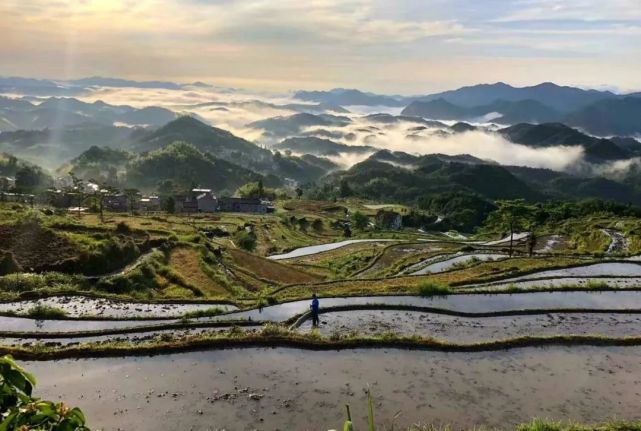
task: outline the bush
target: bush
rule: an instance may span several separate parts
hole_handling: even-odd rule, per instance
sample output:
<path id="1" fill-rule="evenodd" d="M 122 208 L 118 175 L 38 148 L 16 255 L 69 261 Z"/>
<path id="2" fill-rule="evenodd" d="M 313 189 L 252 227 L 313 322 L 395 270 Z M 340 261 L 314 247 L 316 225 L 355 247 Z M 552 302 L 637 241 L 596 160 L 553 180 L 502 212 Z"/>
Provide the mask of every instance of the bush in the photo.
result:
<path id="1" fill-rule="evenodd" d="M 186 312 L 181 316 L 184 319 L 190 319 L 216 316 L 221 314 L 225 311 L 219 307 L 212 307 L 205 309 L 197 310 Z"/>
<path id="2" fill-rule="evenodd" d="M 126 222 L 122 221 L 116 225 L 116 232 L 122 234 L 129 234 L 132 232 L 131 228 Z"/>
<path id="3" fill-rule="evenodd" d="M 22 271 L 21 270 L 20 266 L 15 259 L 14 255 L 10 251 L 4 254 L 0 254 L 0 276 L 18 272 Z"/>
<path id="4" fill-rule="evenodd" d="M 445 285 L 432 281 L 425 281 L 419 285 L 418 290 L 419 295 L 426 297 L 446 295 L 450 294 L 451 290 L 449 286 Z"/>
<path id="5" fill-rule="evenodd" d="M 32 397 L 32 392 L 36 382 L 35 378 L 23 369 L 9 356 L 0 357 L 0 420 L 0 430 L 36 430 L 59 431 L 88 431 L 84 415 L 80 409 L 67 407 L 64 403 L 56 403 L 49 401 L 45 401 Z"/>
<path id="6" fill-rule="evenodd" d="M 234 234 L 234 242 L 241 248 L 247 251 L 252 251 L 256 248 L 257 240 L 255 234 L 248 232 L 244 230 L 240 230 Z"/>
<path id="7" fill-rule="evenodd" d="M 26 313 L 31 318 L 39 320 L 54 319 L 60 319 L 66 317 L 66 313 L 62 309 L 47 305 L 43 304 L 37 304 Z"/>

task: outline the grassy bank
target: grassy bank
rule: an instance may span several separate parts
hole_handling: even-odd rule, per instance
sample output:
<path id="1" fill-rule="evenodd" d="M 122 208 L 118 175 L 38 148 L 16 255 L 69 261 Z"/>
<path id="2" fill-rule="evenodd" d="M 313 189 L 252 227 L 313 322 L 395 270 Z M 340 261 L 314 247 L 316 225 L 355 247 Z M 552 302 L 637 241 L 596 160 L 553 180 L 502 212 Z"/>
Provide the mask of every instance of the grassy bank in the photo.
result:
<path id="1" fill-rule="evenodd" d="M 184 337 L 180 339 L 160 337 L 153 341 L 134 345 L 125 341 L 96 344 L 88 343 L 62 347 L 49 347 L 39 344 L 28 347 L 0 346 L 0 354 L 10 354 L 17 358 L 28 360 L 53 360 L 70 358 L 140 356 L 167 354 L 189 351 L 216 349 L 263 347 L 284 347 L 314 350 L 335 350 L 348 349 L 389 348 L 454 352 L 474 352 L 503 350 L 516 348 L 554 346 L 641 346 L 641 336 L 625 337 L 610 337 L 586 335 L 527 336 L 508 339 L 475 343 L 452 343 L 431 337 L 415 336 L 400 336 L 390 333 L 370 337 L 358 335 L 346 335 L 336 334 L 329 337 L 322 337 L 318 333 L 300 334 L 278 325 L 265 325 L 260 333 L 246 333 L 236 328 L 223 332 L 208 333 Z"/>

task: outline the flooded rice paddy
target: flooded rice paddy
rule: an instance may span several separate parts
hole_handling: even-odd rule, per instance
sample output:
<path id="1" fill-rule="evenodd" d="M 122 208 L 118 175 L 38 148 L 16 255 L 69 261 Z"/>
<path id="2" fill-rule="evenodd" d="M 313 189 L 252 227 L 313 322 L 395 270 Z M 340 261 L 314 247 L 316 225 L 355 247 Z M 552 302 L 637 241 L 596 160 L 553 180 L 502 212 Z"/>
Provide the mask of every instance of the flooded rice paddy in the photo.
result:
<path id="1" fill-rule="evenodd" d="M 142 303 L 111 300 L 107 299 L 76 296 L 56 296 L 42 299 L 0 303 L 0 312 L 13 312 L 19 314 L 27 314 L 30 310 L 39 305 L 54 307 L 63 311 L 68 317 L 93 316 L 100 318 L 118 318 L 122 319 L 133 318 L 158 318 L 179 317 L 185 313 L 214 308 L 218 308 L 222 311 L 232 311 L 237 309 L 235 305 L 204 303 Z"/>
<path id="2" fill-rule="evenodd" d="M 351 405 L 357 428 L 366 427 L 365 418 L 367 413 L 365 389 L 369 386 L 374 394 L 377 423 L 389 429 L 393 417 L 397 429 L 419 422 L 452 424 L 456 428 L 480 425 L 506 429 L 535 417 L 595 422 L 610 418 L 639 419 L 641 415 L 638 406 L 641 399 L 641 348 L 546 347 L 475 353 L 452 353 L 385 349 L 312 352 L 285 348 L 235 349 L 134 358 L 65 360 L 55 362 L 27 362 L 25 366 L 40 378 L 35 395 L 81 405 L 94 429 L 140 431 L 164 429 L 184 429 L 275 430 L 304 429 L 315 430 L 340 429 L 346 402 Z"/>
<path id="3" fill-rule="evenodd" d="M 310 246 L 298 248 L 287 253 L 276 255 L 268 256 L 268 259 L 277 260 L 281 260 L 295 258 L 312 255 L 333 250 L 353 244 L 373 242 L 398 242 L 402 240 L 388 239 L 355 239 L 353 240 L 347 240 L 333 243 Z"/>
<path id="4" fill-rule="evenodd" d="M 449 270 L 454 268 L 458 265 L 463 265 L 477 261 L 492 261 L 506 259 L 509 257 L 504 254 L 495 254 L 479 253 L 477 254 L 469 254 L 457 256 L 447 259 L 438 261 L 427 265 L 421 269 L 410 273 L 410 275 L 423 275 L 431 273 L 437 273 Z M 429 260 L 422 262 L 425 263 L 431 262 Z"/>
<path id="5" fill-rule="evenodd" d="M 495 317 L 462 317 L 416 311 L 398 310 L 352 310 L 346 311 L 324 313 L 320 316 L 321 324 L 318 330 L 321 335 L 330 336 L 336 334 L 381 335 L 388 333 L 404 336 L 412 336 L 433 337 L 439 340 L 455 343 L 476 343 L 494 341 L 527 336 L 581 335 L 596 335 L 614 337 L 641 335 L 641 314 L 595 313 L 548 313 L 532 315 L 501 316 Z M 307 334 L 312 330 L 311 321 L 307 319 L 298 330 Z"/>
<path id="6" fill-rule="evenodd" d="M 595 291 L 539 292 L 512 294 L 464 294 L 429 297 L 405 296 L 393 296 L 337 297 L 320 299 L 321 308 L 370 305 L 407 306 L 442 309 L 448 311 L 468 313 L 507 312 L 523 310 L 552 310 L 574 309 L 619 310 L 641 309 L 641 291 Z M 40 320 L 18 317 L 0 316 L 0 324 L 3 331 L 49 332 L 78 331 L 146 326 L 171 323 L 179 320 Z M 259 308 L 232 312 L 216 316 L 191 319 L 196 322 L 250 321 L 257 322 L 283 322 L 309 310 L 309 300 L 301 300 Z"/>

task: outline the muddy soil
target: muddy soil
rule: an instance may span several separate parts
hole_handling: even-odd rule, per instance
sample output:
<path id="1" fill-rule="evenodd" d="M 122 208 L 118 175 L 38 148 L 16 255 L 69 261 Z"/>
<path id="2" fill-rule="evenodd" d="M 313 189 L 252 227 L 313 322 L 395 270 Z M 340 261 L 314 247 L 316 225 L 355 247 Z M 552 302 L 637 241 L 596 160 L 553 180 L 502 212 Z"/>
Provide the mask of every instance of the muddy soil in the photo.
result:
<path id="1" fill-rule="evenodd" d="M 386 310 L 354 310 L 352 311 L 325 313 L 321 315 L 321 324 L 318 330 L 322 335 L 343 334 L 379 335 L 390 332 L 400 335 L 412 335 L 429 336 L 455 343 L 465 343 L 484 342 L 524 336 L 581 335 L 598 335 L 618 337 L 641 335 L 641 314 L 559 313 L 497 317 L 472 318 L 451 316 L 412 311 Z M 305 333 L 312 331 L 311 321 L 307 321 L 298 329 Z"/>
<path id="2" fill-rule="evenodd" d="M 173 304 L 167 303 L 161 304 L 129 302 L 78 296 L 60 296 L 34 300 L 20 301 L 8 303 L 0 303 L 0 312 L 11 311 L 22 315 L 27 313 L 37 305 L 46 305 L 61 309 L 70 317 L 91 316 L 99 318 L 119 318 L 123 319 L 132 318 L 178 317 L 188 312 L 218 308 L 224 311 L 237 310 L 235 306 L 226 304 L 196 303 Z"/>
<path id="3" fill-rule="evenodd" d="M 316 352 L 279 348 L 212 351 L 139 358 L 91 359 L 25 363 L 38 378 L 37 396 L 65 401 L 83 408 L 93 429 L 139 431 L 154 430 L 253 430 L 315 430 L 342 429 L 344 404 L 350 403 L 358 429 L 366 428 L 365 417 L 367 413 L 365 389 L 369 384 L 375 397 L 377 422 L 389 428 L 391 420 L 399 411 L 395 429 L 421 422 L 453 424 L 455 428 L 481 425 L 506 429 L 534 417 L 595 422 L 610 418 L 640 419 L 641 348 L 571 348 L 553 347 L 479 353 L 448 353 L 394 350 L 356 350 L 333 352 Z"/>

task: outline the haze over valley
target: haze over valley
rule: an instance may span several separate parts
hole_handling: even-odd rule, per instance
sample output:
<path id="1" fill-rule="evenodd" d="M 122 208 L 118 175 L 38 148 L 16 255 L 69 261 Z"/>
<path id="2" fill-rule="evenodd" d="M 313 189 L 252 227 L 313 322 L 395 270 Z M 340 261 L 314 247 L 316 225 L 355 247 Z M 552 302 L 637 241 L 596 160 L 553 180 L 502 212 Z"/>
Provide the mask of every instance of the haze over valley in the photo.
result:
<path id="1" fill-rule="evenodd" d="M 640 395 L 641 308 L 641 5 L 638 0 L 232 0 L 1 0 L 0 5 L 0 341 L 0 431 L 366 430 L 641 431 Z"/>

